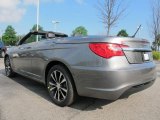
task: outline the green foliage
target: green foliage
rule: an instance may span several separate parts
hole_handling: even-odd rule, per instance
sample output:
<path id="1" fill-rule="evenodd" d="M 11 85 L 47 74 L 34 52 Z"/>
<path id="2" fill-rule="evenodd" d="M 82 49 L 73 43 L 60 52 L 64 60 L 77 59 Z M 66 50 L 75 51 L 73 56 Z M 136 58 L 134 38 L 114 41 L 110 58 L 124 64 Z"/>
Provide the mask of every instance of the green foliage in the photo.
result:
<path id="1" fill-rule="evenodd" d="M 153 59 L 156 60 L 160 60 L 160 52 L 156 51 L 154 51 L 152 53 L 153 55 Z"/>
<path id="2" fill-rule="evenodd" d="M 73 29 L 72 36 L 87 36 L 88 34 L 88 32 L 86 28 L 82 26 L 77 27 L 74 31 Z"/>
<path id="3" fill-rule="evenodd" d="M 16 37 L 17 41 L 21 40 L 25 35 L 17 35 Z"/>
<path id="4" fill-rule="evenodd" d="M 29 43 L 37 41 L 36 40 L 36 35 L 32 35 L 29 39 L 28 41 L 27 39 L 28 43 Z M 32 29 L 29 31 L 37 31 L 37 24 L 33 25 Z M 44 31 L 42 26 L 38 25 L 39 28 L 38 31 Z"/>
<path id="5" fill-rule="evenodd" d="M 128 37 L 128 33 L 126 32 L 127 31 L 123 29 L 120 31 L 119 32 L 117 35 L 117 36 Z"/>
<path id="6" fill-rule="evenodd" d="M 5 44 L 6 45 L 15 45 L 17 41 L 16 33 L 14 28 L 10 25 L 8 26 L 7 27 L 4 34 L 3 35 L 3 41 Z"/>
<path id="7" fill-rule="evenodd" d="M 33 25 L 33 26 L 31 30 L 32 31 L 37 31 L 37 24 Z M 42 26 L 38 25 L 39 28 L 38 31 L 44 31 Z"/>
<path id="8" fill-rule="evenodd" d="M 9 45 L 15 45 L 17 41 L 18 41 L 24 37 L 24 35 L 22 35 L 16 36 L 16 33 L 14 28 L 10 25 L 8 25 L 5 31 L 5 32 L 2 37 L 3 37 L 3 40 L 4 44 L 8 46 Z M 37 29 L 37 25 L 35 25 L 37 24 L 33 25 L 32 29 L 29 31 L 36 31 Z M 35 36 L 31 36 L 30 40 L 31 39 L 30 41 L 35 41 Z M 39 24 L 39 31 L 44 31 L 43 28 L 43 26 L 42 28 Z"/>
<path id="9" fill-rule="evenodd" d="M 36 42 L 37 38 L 37 35 L 33 35 L 28 38 L 27 43 L 29 43 Z M 38 36 L 38 41 L 40 39 Z"/>

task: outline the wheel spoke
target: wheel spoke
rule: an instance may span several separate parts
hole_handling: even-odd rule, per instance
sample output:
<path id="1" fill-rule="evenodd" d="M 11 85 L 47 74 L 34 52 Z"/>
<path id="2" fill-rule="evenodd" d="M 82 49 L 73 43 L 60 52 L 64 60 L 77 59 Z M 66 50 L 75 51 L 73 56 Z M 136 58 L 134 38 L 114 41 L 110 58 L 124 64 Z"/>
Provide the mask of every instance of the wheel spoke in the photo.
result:
<path id="1" fill-rule="evenodd" d="M 10 66 L 6 66 L 6 69 L 10 69 L 11 67 Z"/>
<path id="2" fill-rule="evenodd" d="M 49 85 L 54 86 L 55 86 L 57 85 L 51 82 L 49 82 Z"/>
<path id="3" fill-rule="evenodd" d="M 60 83 L 61 79 L 63 75 L 60 71 L 59 80 L 58 82 Z"/>
<path id="4" fill-rule="evenodd" d="M 7 71 L 9 68 L 10 67 L 6 67 Z"/>
<path id="5" fill-rule="evenodd" d="M 10 65 L 9 60 L 6 60 L 6 66 L 9 66 Z"/>
<path id="6" fill-rule="evenodd" d="M 56 90 L 54 97 L 54 99 L 56 99 L 57 93 L 59 91 Z"/>
<path id="7" fill-rule="evenodd" d="M 58 82 L 57 73 L 57 71 L 54 71 L 54 74 L 56 82 Z"/>
<path id="8" fill-rule="evenodd" d="M 53 75 L 52 73 L 51 75 L 52 80 L 53 79 L 56 84 L 57 82 L 57 81 Z"/>
<path id="9" fill-rule="evenodd" d="M 67 89 L 63 88 L 60 89 L 65 92 L 66 93 L 67 93 Z"/>
<path id="10" fill-rule="evenodd" d="M 65 78 L 59 83 L 62 84 L 67 81 L 66 80 L 66 79 Z"/>
<path id="11" fill-rule="evenodd" d="M 58 101 L 60 101 L 60 93 L 58 89 Z"/>
<path id="12" fill-rule="evenodd" d="M 60 92 L 63 98 L 64 100 L 66 96 L 64 95 L 61 89 L 60 88 Z"/>
<path id="13" fill-rule="evenodd" d="M 57 87 L 53 87 L 48 90 L 51 92 Z"/>

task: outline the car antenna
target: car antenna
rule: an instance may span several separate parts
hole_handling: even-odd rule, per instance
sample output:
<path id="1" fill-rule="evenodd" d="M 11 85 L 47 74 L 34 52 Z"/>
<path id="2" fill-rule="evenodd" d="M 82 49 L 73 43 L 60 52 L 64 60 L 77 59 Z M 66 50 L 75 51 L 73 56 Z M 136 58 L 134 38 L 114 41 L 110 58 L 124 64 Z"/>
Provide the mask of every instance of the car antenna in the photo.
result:
<path id="1" fill-rule="evenodd" d="M 143 25 L 140 25 L 133 36 L 131 37 L 134 38 L 135 38 L 136 35 L 142 26 Z"/>

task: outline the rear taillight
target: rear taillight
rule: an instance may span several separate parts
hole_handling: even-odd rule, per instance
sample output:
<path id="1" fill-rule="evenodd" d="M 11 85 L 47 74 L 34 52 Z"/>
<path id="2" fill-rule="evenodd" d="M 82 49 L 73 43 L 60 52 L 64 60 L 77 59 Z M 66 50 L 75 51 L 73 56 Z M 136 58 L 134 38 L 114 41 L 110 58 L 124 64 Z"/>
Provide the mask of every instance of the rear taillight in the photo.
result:
<path id="1" fill-rule="evenodd" d="M 122 48 L 127 47 L 129 46 L 119 44 L 109 43 L 91 43 L 90 42 L 89 47 L 91 50 L 93 52 L 97 55 L 101 57 L 106 58 L 108 59 L 113 57 L 116 56 L 124 56 L 124 52 L 123 52 Z"/>

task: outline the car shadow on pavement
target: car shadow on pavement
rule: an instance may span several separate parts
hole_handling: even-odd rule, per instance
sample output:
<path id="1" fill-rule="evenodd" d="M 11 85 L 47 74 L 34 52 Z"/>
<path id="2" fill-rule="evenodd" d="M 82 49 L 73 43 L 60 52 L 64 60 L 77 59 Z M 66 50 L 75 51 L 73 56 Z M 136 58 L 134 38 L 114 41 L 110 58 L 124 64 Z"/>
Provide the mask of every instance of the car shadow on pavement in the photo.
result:
<path id="1" fill-rule="evenodd" d="M 103 109 L 103 106 L 109 105 L 110 104 L 114 102 L 114 101 L 105 100 L 101 99 L 92 98 L 84 97 L 78 97 L 77 101 L 72 105 L 68 107 L 82 111 L 92 111 L 98 109 Z M 42 84 L 33 80 L 29 79 L 19 75 L 17 75 L 17 76 L 11 79 L 12 80 L 26 88 L 31 91 L 35 93 L 43 98 L 49 102 L 52 102 L 51 98 L 50 98 L 48 93 L 46 87 Z M 130 94 L 125 94 L 127 95 L 123 95 L 120 99 L 127 99 Z M 5 74 L 3 69 L 2 71 L 1 69 L 0 73 L 3 74 Z"/>
<path id="2" fill-rule="evenodd" d="M 51 98 L 50 98 L 47 90 L 45 86 L 42 84 L 33 80 L 26 78 L 20 75 L 17 75 L 14 77 L 10 79 L 17 83 L 21 85 L 34 93 L 35 93 L 43 98 L 49 102 L 52 102 Z M 70 106 L 69 106 L 70 108 L 79 110 L 84 111 L 90 111 L 98 109 L 102 109 L 103 107 L 101 106 L 105 106 L 113 102 L 111 101 L 98 99 L 85 97 L 78 97 L 77 101 L 73 104 Z M 4 70 L 0 70 L 0 74 L 6 75 L 5 74 Z"/>
<path id="3" fill-rule="evenodd" d="M 16 82 L 33 92 L 45 99 L 49 102 L 52 102 L 51 98 L 50 98 L 47 90 L 46 87 L 42 84 L 33 80 L 29 79 L 19 75 L 18 75 L 15 77 L 11 79 Z M 98 109 L 102 109 L 102 106 L 104 106 L 111 103 L 111 101 L 98 99 L 85 97 L 78 97 L 77 101 L 73 104 L 70 106 L 68 107 L 75 109 L 77 109 L 83 111 L 85 110 L 90 111 Z"/>

